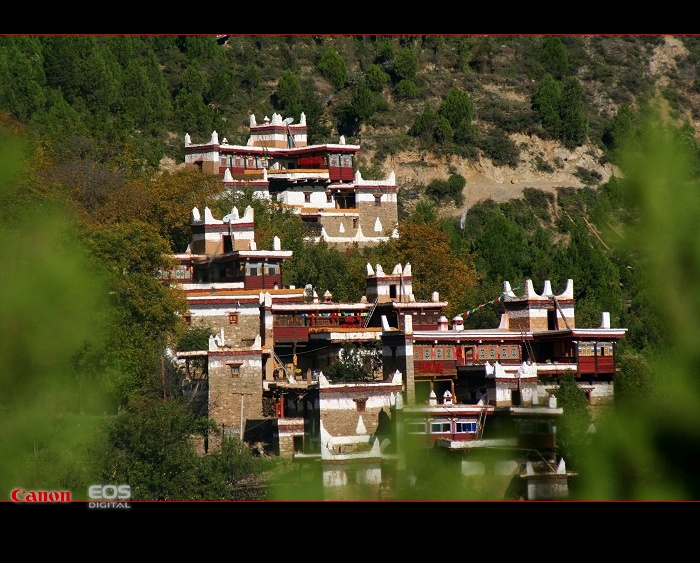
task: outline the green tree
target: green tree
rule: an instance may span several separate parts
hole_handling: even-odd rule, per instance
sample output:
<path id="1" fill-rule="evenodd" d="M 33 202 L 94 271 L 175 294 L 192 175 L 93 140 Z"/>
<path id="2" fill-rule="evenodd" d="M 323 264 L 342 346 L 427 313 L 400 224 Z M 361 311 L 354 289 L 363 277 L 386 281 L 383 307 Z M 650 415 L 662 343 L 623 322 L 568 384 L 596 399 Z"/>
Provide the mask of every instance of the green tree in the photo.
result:
<path id="1" fill-rule="evenodd" d="M 188 406 L 177 400 L 165 401 L 134 396 L 122 413 L 106 426 L 103 439 L 95 448 L 95 471 L 102 482 L 121 482 L 130 484 L 133 500 L 212 500 L 261 499 L 261 493 L 254 489 L 241 489 L 235 486 L 242 481 L 260 474 L 262 470 L 261 460 L 254 458 L 248 447 L 237 439 L 224 437 L 220 451 L 201 457 L 196 452 L 193 441 L 196 436 L 201 440 L 213 431 L 207 420 L 196 418 Z"/>
<path id="2" fill-rule="evenodd" d="M 565 79 L 562 84 L 561 95 L 559 102 L 559 111 L 561 126 L 560 139 L 567 148 L 572 149 L 585 143 L 588 135 L 589 125 L 585 107 L 583 87 L 577 78 L 572 76 Z"/>
<path id="3" fill-rule="evenodd" d="M 287 111 L 287 115 L 298 116 L 301 112 L 301 104 L 302 88 L 298 78 L 290 69 L 280 77 L 276 91 L 279 108 Z"/>
<path id="4" fill-rule="evenodd" d="M 241 79 L 241 83 L 251 97 L 252 97 L 259 86 L 262 80 L 262 74 L 256 66 L 252 64 L 248 64 L 244 70 Z"/>
<path id="5" fill-rule="evenodd" d="M 493 72 L 493 68 L 494 46 L 492 38 L 488 37 L 478 37 L 473 45 L 470 45 L 469 56 L 469 66 L 481 74 Z"/>
<path id="6" fill-rule="evenodd" d="M 25 37 L 1 37 L 0 42 L 0 109 L 7 111 L 21 121 L 28 122 L 34 113 L 43 107 L 45 97 L 44 88 L 46 81 L 43 65 L 42 47 L 37 38 Z"/>
<path id="7" fill-rule="evenodd" d="M 522 228 L 504 216 L 503 212 L 499 209 L 495 209 L 485 216 L 481 232 L 474 236 L 472 240 L 472 252 L 478 256 L 476 264 L 479 272 L 489 279 L 498 280 L 500 284 L 505 280 L 513 282 L 522 279 L 525 266 L 529 256 L 527 248 L 527 238 Z"/>
<path id="8" fill-rule="evenodd" d="M 230 99 L 235 95 L 236 70 L 231 61 L 222 54 L 222 51 L 216 50 L 217 55 L 210 64 L 209 73 L 209 85 L 208 98 L 218 107 L 222 107 L 229 103 Z"/>
<path id="9" fill-rule="evenodd" d="M 214 59 L 220 50 L 215 37 L 210 35 L 203 36 L 191 35 L 178 36 L 175 43 L 179 48 L 188 58 L 201 61 Z"/>
<path id="10" fill-rule="evenodd" d="M 463 124 L 471 125 L 474 114 L 474 108 L 473 103 L 468 93 L 459 87 L 454 87 L 449 90 L 438 111 L 439 115 L 447 119 L 450 125 L 454 129 L 459 127 Z"/>
<path id="11" fill-rule="evenodd" d="M 401 79 L 396 85 L 394 91 L 396 98 L 400 100 L 408 100 L 416 98 L 418 94 L 418 90 L 416 85 L 414 81 L 409 79 Z"/>
<path id="12" fill-rule="evenodd" d="M 159 121 L 156 116 L 156 108 L 149 105 L 152 84 L 149 78 L 145 67 L 141 64 L 139 60 L 136 59 L 129 61 L 124 74 L 122 85 L 122 105 L 136 128 L 141 129 L 155 128 L 157 123 L 163 125 L 165 116 L 161 114 Z"/>
<path id="13" fill-rule="evenodd" d="M 614 155 L 624 142 L 634 131 L 635 114 L 629 104 L 622 104 L 616 113 L 611 119 L 606 126 L 603 134 L 602 141 L 611 153 Z"/>
<path id="14" fill-rule="evenodd" d="M 390 80 L 390 76 L 377 64 L 371 64 L 368 68 L 365 74 L 367 84 L 372 92 L 382 92 L 388 84 Z"/>
<path id="15" fill-rule="evenodd" d="M 364 122 L 373 115 L 376 106 L 373 94 L 369 87 L 364 79 L 360 79 L 353 89 L 351 103 L 351 107 L 353 112 L 360 124 Z"/>
<path id="16" fill-rule="evenodd" d="M 174 103 L 175 114 L 177 118 L 184 127 L 185 131 L 193 135 L 199 135 L 206 136 L 210 135 L 214 128 L 213 123 L 213 114 L 210 108 L 205 104 L 204 99 L 201 93 L 193 92 L 184 87 L 177 93 Z"/>
<path id="17" fill-rule="evenodd" d="M 394 82 L 397 84 L 403 80 L 408 80 L 413 81 L 417 74 L 419 67 L 419 60 L 417 55 L 412 48 L 405 47 L 399 50 L 396 54 L 393 60 L 393 68 Z"/>
<path id="18" fill-rule="evenodd" d="M 307 119 L 307 136 L 309 144 L 321 144 L 327 142 L 331 132 L 331 128 L 327 119 L 324 105 L 319 93 L 314 90 L 313 87 L 308 84 L 302 87 L 301 100 L 301 104 Z"/>
<path id="19" fill-rule="evenodd" d="M 559 37 L 549 37 L 543 37 L 542 41 L 539 60 L 545 72 L 552 75 L 557 80 L 561 80 L 569 73 L 569 64 L 567 51 L 565 46 Z"/>
<path id="20" fill-rule="evenodd" d="M 321 56 L 317 66 L 323 77 L 327 79 L 336 90 L 340 90 L 344 87 L 348 77 L 348 72 L 346 64 L 341 55 L 335 49 L 327 49 Z"/>
<path id="21" fill-rule="evenodd" d="M 430 144 L 434 143 L 435 139 L 435 132 L 439 125 L 440 117 L 436 111 L 426 104 L 423 109 L 422 113 L 418 114 L 415 119 L 409 130 L 409 134 L 420 139 L 423 143 Z"/>
<path id="22" fill-rule="evenodd" d="M 559 112 L 562 89 L 560 84 L 550 73 L 545 74 L 540 83 L 533 101 L 533 108 L 540 116 L 544 130 L 553 138 L 558 138 L 562 127 L 560 112 Z"/>
<path id="23" fill-rule="evenodd" d="M 163 283 L 154 276 L 158 269 L 169 266 L 167 257 L 171 249 L 151 225 L 138 221 L 109 225 L 86 226 L 84 235 L 92 254 L 96 271 L 104 271 L 108 278 L 112 308 L 100 320 L 100 326 L 107 336 L 104 347 L 94 347 L 84 361 L 93 366 L 93 371 L 102 371 L 105 388 L 119 404 L 124 405 L 133 393 L 163 397 L 162 365 L 165 349 L 175 341 L 184 327 L 178 315 L 184 313 L 187 308 L 184 296 Z"/>

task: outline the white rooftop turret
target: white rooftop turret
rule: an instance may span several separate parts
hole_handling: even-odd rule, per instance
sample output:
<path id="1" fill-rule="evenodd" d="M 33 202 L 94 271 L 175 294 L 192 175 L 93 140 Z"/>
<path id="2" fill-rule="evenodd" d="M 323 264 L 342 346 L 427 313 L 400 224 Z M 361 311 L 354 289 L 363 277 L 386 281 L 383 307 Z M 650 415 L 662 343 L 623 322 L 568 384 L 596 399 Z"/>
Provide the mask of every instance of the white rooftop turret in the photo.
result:
<path id="1" fill-rule="evenodd" d="M 456 331 L 460 331 L 464 330 L 464 321 L 462 315 L 458 315 L 453 318 L 453 330 Z"/>
<path id="2" fill-rule="evenodd" d="M 438 318 L 437 325 L 438 323 L 438 331 L 448 331 L 448 320 L 446 316 L 442 315 Z"/>
<path id="3" fill-rule="evenodd" d="M 544 285 L 544 287 L 542 295 L 545 297 L 553 297 L 552 289 L 550 280 L 545 280 Z"/>

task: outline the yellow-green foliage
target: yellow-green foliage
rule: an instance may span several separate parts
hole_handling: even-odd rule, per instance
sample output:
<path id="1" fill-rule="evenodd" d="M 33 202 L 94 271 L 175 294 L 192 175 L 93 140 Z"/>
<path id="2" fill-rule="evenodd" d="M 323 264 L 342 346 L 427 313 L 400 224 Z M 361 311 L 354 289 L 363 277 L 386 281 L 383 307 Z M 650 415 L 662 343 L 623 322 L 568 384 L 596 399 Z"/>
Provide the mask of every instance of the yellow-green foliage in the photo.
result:
<path id="1" fill-rule="evenodd" d="M 0 235 L 0 292 L 0 418 L 3 428 L 0 434 L 0 498 L 9 498 L 10 491 L 15 488 L 46 490 L 59 486 L 60 475 L 74 459 L 74 427 L 69 416 L 80 411 L 82 400 L 95 398 L 88 381 L 80 381 L 73 370 L 74 355 L 86 344 L 100 337 L 94 326 L 94 317 L 104 293 L 100 284 L 94 277 L 69 223 L 60 211 L 45 204 L 27 208 L 13 204 L 14 185 L 21 172 L 26 145 L 13 135 L 0 131 Z M 85 433 L 87 418 L 79 432 Z"/>
<path id="2" fill-rule="evenodd" d="M 628 204 L 639 206 L 641 219 L 627 242 L 643 253 L 649 266 L 647 274 L 655 298 L 671 332 L 669 336 L 670 346 L 652 360 L 652 380 L 655 392 L 619 404 L 598 422 L 592 452 L 582 461 L 579 497 L 587 499 L 622 500 L 661 500 L 700 499 L 700 480 L 696 474 L 700 455 L 700 348 L 697 343 L 700 326 L 700 244 L 697 227 L 700 216 L 700 182 L 697 165 L 697 144 L 694 139 L 685 138 L 655 111 L 645 117 L 637 140 L 629 143 L 622 152 Z"/>

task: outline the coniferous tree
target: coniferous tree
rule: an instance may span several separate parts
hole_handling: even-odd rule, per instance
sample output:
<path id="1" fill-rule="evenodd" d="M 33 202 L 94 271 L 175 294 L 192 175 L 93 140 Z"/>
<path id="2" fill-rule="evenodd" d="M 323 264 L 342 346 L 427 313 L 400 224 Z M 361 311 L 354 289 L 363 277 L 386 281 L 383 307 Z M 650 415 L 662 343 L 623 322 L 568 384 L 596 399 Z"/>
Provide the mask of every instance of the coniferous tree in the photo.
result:
<path id="1" fill-rule="evenodd" d="M 440 106 L 438 113 L 440 116 L 445 118 L 453 129 L 459 128 L 462 124 L 471 125 L 474 113 L 474 108 L 473 103 L 468 93 L 459 87 L 455 87 L 449 90 Z"/>
<path id="2" fill-rule="evenodd" d="M 8 112 L 23 122 L 29 121 L 34 113 L 42 108 L 45 100 L 45 93 L 44 88 L 46 81 L 43 65 L 42 47 L 38 39 L 29 37 L 1 37 L 0 42 L 0 109 Z"/>
<path id="3" fill-rule="evenodd" d="M 533 109 L 539 113 L 542 123 L 543 128 L 550 137 L 555 138 L 559 136 L 562 126 L 560 112 L 561 87 L 560 83 L 555 80 L 551 74 L 547 73 L 542 79 L 539 85 L 537 92 L 533 101 Z"/>
<path id="4" fill-rule="evenodd" d="M 559 137 L 563 144 L 570 149 L 580 146 L 586 142 L 589 126 L 585 108 L 584 95 L 583 87 L 576 77 L 572 76 L 564 80 L 562 84 L 561 95 L 559 101 L 559 111 L 561 127 L 561 131 Z"/>
<path id="5" fill-rule="evenodd" d="M 348 71 L 345 61 L 337 51 L 333 49 L 328 49 L 323 53 L 317 66 L 322 75 L 331 83 L 335 90 L 339 90 L 343 88 L 348 78 Z"/>
<path id="6" fill-rule="evenodd" d="M 298 78 L 294 72 L 288 70 L 280 77 L 276 92 L 279 108 L 285 111 L 286 115 L 298 118 L 302 110 L 301 105 L 302 88 Z"/>
<path id="7" fill-rule="evenodd" d="M 542 42 L 539 60 L 545 72 L 550 74 L 557 80 L 562 80 L 569 72 L 569 64 L 567 51 L 565 46 L 559 37 L 543 37 Z"/>

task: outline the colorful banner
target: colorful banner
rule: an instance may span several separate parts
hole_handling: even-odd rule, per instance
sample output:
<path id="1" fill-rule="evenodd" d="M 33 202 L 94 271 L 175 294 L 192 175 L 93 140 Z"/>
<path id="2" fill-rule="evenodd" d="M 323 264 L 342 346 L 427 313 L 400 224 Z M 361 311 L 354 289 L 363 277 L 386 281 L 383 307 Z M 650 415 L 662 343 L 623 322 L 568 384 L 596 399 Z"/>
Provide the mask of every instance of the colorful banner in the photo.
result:
<path id="1" fill-rule="evenodd" d="M 473 309 L 463 312 L 462 316 L 466 317 L 485 306 L 492 303 L 497 303 L 501 301 L 504 297 L 506 295 L 503 291 L 498 297 L 491 301 L 486 302 L 479 305 Z M 521 286 L 517 286 L 510 291 L 514 291 L 513 292 L 521 289 Z"/>

